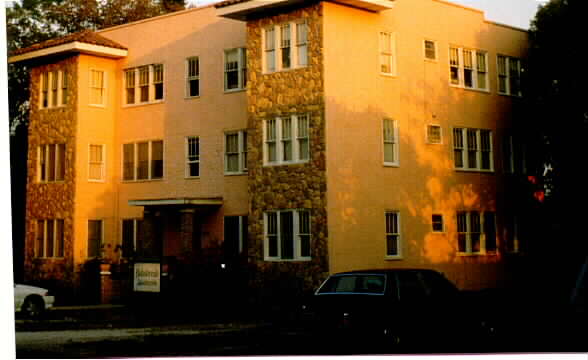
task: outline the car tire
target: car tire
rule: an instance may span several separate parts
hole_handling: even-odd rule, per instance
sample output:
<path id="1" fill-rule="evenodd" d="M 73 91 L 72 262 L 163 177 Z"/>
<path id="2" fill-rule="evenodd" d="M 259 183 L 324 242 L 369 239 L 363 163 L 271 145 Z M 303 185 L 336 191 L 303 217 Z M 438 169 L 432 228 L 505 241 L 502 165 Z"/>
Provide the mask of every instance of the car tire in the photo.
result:
<path id="1" fill-rule="evenodd" d="M 45 309 L 45 305 L 43 299 L 39 297 L 34 296 L 30 296 L 25 299 L 21 308 L 21 311 L 24 316 L 28 318 L 39 318 L 43 314 Z"/>

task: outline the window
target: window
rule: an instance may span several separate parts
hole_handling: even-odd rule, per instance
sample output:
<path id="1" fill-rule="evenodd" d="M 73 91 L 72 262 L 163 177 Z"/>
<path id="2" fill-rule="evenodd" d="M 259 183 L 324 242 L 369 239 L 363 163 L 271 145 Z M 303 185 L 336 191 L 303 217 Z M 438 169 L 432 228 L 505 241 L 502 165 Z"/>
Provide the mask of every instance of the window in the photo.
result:
<path id="1" fill-rule="evenodd" d="M 395 35 L 391 33 L 387 32 L 380 32 L 380 73 L 388 75 L 396 75 L 395 62 L 396 61 L 394 56 L 395 48 Z"/>
<path id="2" fill-rule="evenodd" d="M 524 217 L 515 214 L 508 219 L 507 226 L 506 247 L 506 251 L 513 253 L 520 253 L 523 249 L 522 247 L 524 236 L 523 230 L 526 228 L 525 223 L 523 223 Z"/>
<path id="3" fill-rule="evenodd" d="M 435 232 L 444 232 L 444 227 L 443 216 L 439 214 L 433 214 L 432 217 L 432 231 Z"/>
<path id="4" fill-rule="evenodd" d="M 441 127 L 442 126 L 429 124 L 427 126 L 426 139 L 427 143 L 432 144 L 441 144 L 442 142 L 442 132 Z"/>
<path id="5" fill-rule="evenodd" d="M 98 70 L 90 70 L 90 105 L 104 105 L 105 95 L 105 75 L 104 71 Z"/>
<path id="6" fill-rule="evenodd" d="M 225 74 L 224 78 L 225 87 L 225 91 L 238 90 L 246 89 L 246 48 L 234 48 L 236 49 L 225 50 Z"/>
<path id="7" fill-rule="evenodd" d="M 424 40 L 424 55 L 425 59 L 430 60 L 437 60 L 436 47 L 436 42 L 431 40 Z"/>
<path id="8" fill-rule="evenodd" d="M 275 165 L 306 162 L 310 159 L 309 138 L 309 123 L 310 119 L 308 114 L 295 115 L 266 120 L 264 124 L 264 163 L 267 165 Z"/>
<path id="9" fill-rule="evenodd" d="M 200 159 L 200 145 L 198 137 L 186 137 L 186 168 L 185 177 L 200 177 L 200 165 L 199 167 Z"/>
<path id="10" fill-rule="evenodd" d="M 51 74 L 51 102 L 53 107 L 56 107 L 58 104 L 59 79 L 58 71 L 53 71 Z"/>
<path id="11" fill-rule="evenodd" d="M 264 215 L 265 231 L 265 244 L 264 248 L 265 254 L 265 260 L 310 260 L 311 254 L 311 237 L 310 228 L 311 220 L 309 210 L 285 210 L 283 211 L 266 212 Z"/>
<path id="12" fill-rule="evenodd" d="M 42 258 L 64 258 L 64 219 L 46 219 L 37 221 L 37 228 L 35 250 L 35 257 Z"/>
<path id="13" fill-rule="evenodd" d="M 248 216 L 226 216 L 224 219 L 224 242 L 225 254 L 229 256 L 236 256 L 240 254 L 246 254 L 248 233 Z"/>
<path id="14" fill-rule="evenodd" d="M 140 180 L 151 180 L 163 178 L 163 140 L 158 140 L 154 141 L 147 141 L 135 143 L 123 144 L 123 180 L 127 181 Z"/>
<path id="15" fill-rule="evenodd" d="M 263 54 L 263 69 L 265 73 L 277 71 L 288 70 L 294 68 L 304 67 L 308 65 L 308 24 L 304 21 L 297 21 L 280 24 L 272 27 L 265 28 L 262 34 Z"/>
<path id="16" fill-rule="evenodd" d="M 398 147 L 397 126 L 396 121 L 388 118 L 383 119 L 383 136 L 384 158 L 384 165 L 390 165 L 397 166 L 399 162 L 398 151 Z"/>
<path id="17" fill-rule="evenodd" d="M 493 157 L 492 134 L 491 130 L 460 128 L 453 128 L 454 161 L 455 169 L 468 170 L 493 171 Z"/>
<path id="18" fill-rule="evenodd" d="M 450 47 L 450 83 L 453 85 L 469 89 L 488 90 L 487 71 L 487 53 L 483 51 L 454 47 Z"/>
<path id="19" fill-rule="evenodd" d="M 137 249 L 140 242 L 139 234 L 141 233 L 141 227 L 143 223 L 143 219 L 122 219 L 122 257 L 127 258 L 132 257 Z"/>
<path id="20" fill-rule="evenodd" d="M 103 239 L 103 220 L 88 220 L 88 252 L 87 254 L 88 258 L 92 258 L 99 257 L 103 254 L 101 254 Z"/>
<path id="21" fill-rule="evenodd" d="M 89 144 L 89 180 L 102 181 L 105 179 L 105 166 L 104 145 L 97 145 Z"/>
<path id="22" fill-rule="evenodd" d="M 247 132 L 245 131 L 229 132 L 225 134 L 225 174 L 241 174 L 247 172 Z"/>
<path id="23" fill-rule="evenodd" d="M 401 256 L 400 245 L 400 237 L 399 216 L 399 212 L 394 211 L 390 211 L 385 213 L 386 228 L 386 257 L 396 258 Z"/>
<path id="24" fill-rule="evenodd" d="M 503 144 L 504 148 L 504 169 L 506 173 L 515 174 L 525 174 L 527 170 L 527 159 L 526 148 L 524 144 L 520 142 L 518 136 L 511 135 L 507 135 L 503 138 L 505 140 Z"/>
<path id="25" fill-rule="evenodd" d="M 49 106 L 49 72 L 43 72 L 41 75 L 41 108 L 48 108 Z"/>
<path id="26" fill-rule="evenodd" d="M 521 60 L 517 58 L 501 55 L 497 55 L 498 75 L 498 92 L 501 94 L 518 96 L 522 96 L 521 87 Z"/>
<path id="27" fill-rule="evenodd" d="M 124 70 L 125 90 L 124 100 L 126 105 L 150 103 L 162 101 L 164 98 L 164 68 L 163 64 L 151 64 Z"/>
<path id="28" fill-rule="evenodd" d="M 186 79 L 186 93 L 187 97 L 196 97 L 200 95 L 199 90 L 199 57 L 191 57 L 186 60 L 186 72 L 187 70 Z"/>
<path id="29" fill-rule="evenodd" d="M 43 145 L 39 146 L 37 151 L 38 157 L 38 162 L 37 166 L 38 170 L 38 182 L 50 182 L 63 181 L 65 177 L 65 161 L 66 157 L 65 153 L 66 149 L 65 144 L 52 144 L 48 145 Z"/>
<path id="30" fill-rule="evenodd" d="M 68 101 L 68 74 L 65 70 L 61 74 L 61 92 L 62 96 L 61 103 L 63 105 L 67 105 Z"/>
<path id="31" fill-rule="evenodd" d="M 486 212 L 482 213 L 475 211 L 457 212 L 457 236 L 458 253 L 467 254 L 482 254 L 488 252 L 494 252 L 496 249 L 496 227 L 493 212 Z"/>
<path id="32" fill-rule="evenodd" d="M 363 294 L 384 294 L 386 283 L 386 279 L 384 275 L 370 274 L 352 274 L 348 275 L 335 275 L 330 277 L 318 291 L 318 294 L 339 293 L 347 293 L 351 292 Z"/>

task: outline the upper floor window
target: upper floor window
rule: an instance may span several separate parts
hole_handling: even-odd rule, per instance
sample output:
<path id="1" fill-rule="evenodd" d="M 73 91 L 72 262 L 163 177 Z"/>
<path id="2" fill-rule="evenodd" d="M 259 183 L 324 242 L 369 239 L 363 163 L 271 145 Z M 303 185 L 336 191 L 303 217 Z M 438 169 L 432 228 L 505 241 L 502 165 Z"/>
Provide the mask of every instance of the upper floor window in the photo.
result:
<path id="1" fill-rule="evenodd" d="M 42 258 L 60 258 L 64 257 L 64 219 L 45 219 L 37 221 L 37 229 L 35 247 L 35 257 Z"/>
<path id="2" fill-rule="evenodd" d="M 310 159 L 309 150 L 309 114 L 301 114 L 284 117 L 280 117 L 273 119 L 269 119 L 264 122 L 264 164 L 269 165 L 275 165 L 306 162 Z"/>
<path id="3" fill-rule="evenodd" d="M 105 146 L 101 145 L 89 144 L 89 180 L 98 181 L 104 181 L 105 177 Z"/>
<path id="4" fill-rule="evenodd" d="M 488 74 L 487 59 L 487 53 L 483 51 L 454 47 L 450 47 L 450 83 L 453 85 L 470 89 L 484 90 L 488 90 L 488 82 L 487 78 Z"/>
<path id="5" fill-rule="evenodd" d="M 425 59 L 430 60 L 437 60 L 437 55 L 436 42 L 431 40 L 424 40 L 424 55 Z"/>
<path id="6" fill-rule="evenodd" d="M 398 135 L 397 123 L 394 119 L 385 118 L 383 121 L 383 137 L 384 159 L 384 165 L 392 165 L 396 166 L 399 164 Z"/>
<path id="7" fill-rule="evenodd" d="M 45 108 L 49 107 L 49 72 L 43 72 L 41 75 L 41 108 Z"/>
<path id="8" fill-rule="evenodd" d="M 106 90 L 105 81 L 105 72 L 100 70 L 90 70 L 90 105 L 104 105 L 105 95 L 105 88 Z"/>
<path id="9" fill-rule="evenodd" d="M 380 73 L 387 75 L 396 75 L 396 69 L 395 46 L 395 34 L 388 32 L 380 32 L 379 36 L 380 60 Z"/>
<path id="10" fill-rule="evenodd" d="M 501 55 L 497 55 L 498 75 L 498 93 L 507 95 L 522 96 L 521 87 L 521 60 L 517 58 Z"/>
<path id="11" fill-rule="evenodd" d="M 56 70 L 48 71 L 41 73 L 40 86 L 40 101 L 39 105 L 41 109 L 66 105 L 68 100 L 68 75 L 66 71 Z"/>
<path id="12" fill-rule="evenodd" d="M 432 231 L 435 232 L 444 232 L 444 228 L 443 215 L 439 214 L 432 214 L 432 221 L 431 219 L 432 227 Z"/>
<path id="13" fill-rule="evenodd" d="M 48 182 L 63 181 L 65 176 L 66 147 L 65 144 L 50 144 L 39 146 L 37 150 L 38 158 L 37 168 L 38 170 L 38 182 Z"/>
<path id="14" fill-rule="evenodd" d="M 493 171 L 493 157 L 492 134 L 491 130 L 464 128 L 453 128 L 454 165 L 456 169 L 468 170 Z"/>
<path id="15" fill-rule="evenodd" d="M 51 103 L 53 107 L 59 106 L 58 105 L 58 100 L 59 80 L 59 72 L 55 70 L 51 74 Z"/>
<path id="16" fill-rule="evenodd" d="M 163 64 L 152 64 L 124 70 L 125 91 L 124 100 L 126 105 L 129 105 L 141 103 L 149 103 L 161 101 L 164 99 L 164 68 Z"/>
<path id="17" fill-rule="evenodd" d="M 67 105 L 68 101 L 68 85 L 69 87 L 68 72 L 64 70 L 61 74 L 61 90 L 62 102 L 61 100 L 62 105 Z"/>
<path id="18" fill-rule="evenodd" d="M 440 125 L 429 124 L 428 126 L 427 124 L 426 137 L 426 142 L 429 144 L 441 144 L 442 142 L 442 129 Z"/>
<path id="19" fill-rule="evenodd" d="M 124 144 L 123 147 L 123 180 L 127 181 L 138 180 L 150 180 L 163 178 L 163 140 L 156 140 L 154 141 L 148 141 Z"/>
<path id="20" fill-rule="evenodd" d="M 200 143 L 198 137 L 186 137 L 186 165 L 185 176 L 189 178 L 192 177 L 200 177 Z"/>
<path id="21" fill-rule="evenodd" d="M 225 174 L 240 174 L 247 171 L 247 132 L 245 131 L 229 132 L 225 134 Z"/>
<path id="22" fill-rule="evenodd" d="M 524 144 L 519 141 L 521 137 L 510 134 L 505 136 L 504 137 L 504 147 L 503 151 L 504 157 L 504 167 L 505 172 L 513 174 L 517 173 L 521 174 L 525 174 L 527 169 L 527 159 L 526 148 Z"/>
<path id="23" fill-rule="evenodd" d="M 311 256 L 311 220 L 310 211 L 306 210 L 284 210 L 280 211 L 273 211 L 264 213 L 264 229 L 265 237 L 264 246 L 265 260 L 310 260 Z"/>
<path id="24" fill-rule="evenodd" d="M 496 233 L 495 216 L 493 212 L 486 212 L 482 213 L 475 211 L 457 212 L 457 237 L 458 253 L 467 254 L 482 254 L 488 252 L 496 252 Z"/>
<path id="25" fill-rule="evenodd" d="M 306 21 L 294 21 L 270 27 L 264 29 L 262 37 L 263 51 L 263 71 L 266 73 L 307 66 L 308 62 L 308 26 Z"/>
<path id="26" fill-rule="evenodd" d="M 247 79 L 246 74 L 246 48 L 233 48 L 235 49 L 225 50 L 225 54 L 224 63 L 225 67 L 224 80 L 224 87 L 225 91 L 242 90 L 246 88 Z"/>
<path id="27" fill-rule="evenodd" d="M 197 97 L 200 95 L 199 88 L 200 88 L 199 83 L 199 57 L 191 57 L 186 60 L 186 97 Z"/>

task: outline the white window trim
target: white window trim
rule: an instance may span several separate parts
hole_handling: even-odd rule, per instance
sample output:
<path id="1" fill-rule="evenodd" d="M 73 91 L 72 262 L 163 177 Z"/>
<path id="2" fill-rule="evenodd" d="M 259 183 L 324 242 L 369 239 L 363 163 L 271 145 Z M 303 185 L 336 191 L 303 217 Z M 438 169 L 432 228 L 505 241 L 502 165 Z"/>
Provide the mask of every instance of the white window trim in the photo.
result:
<path id="1" fill-rule="evenodd" d="M 104 231 L 105 223 L 104 219 L 88 219 L 86 227 L 87 234 L 86 239 L 86 258 L 88 259 L 92 259 L 101 256 L 100 252 L 102 252 L 102 248 L 104 245 Z M 90 240 L 89 235 L 90 235 L 88 230 L 90 221 L 100 221 L 100 237 L 99 242 L 100 240 L 99 252 L 98 256 L 94 257 L 90 257 L 88 253 L 89 251 Z"/>
<path id="2" fill-rule="evenodd" d="M 267 137 L 267 120 L 263 120 L 263 166 L 275 166 L 295 164 L 300 164 L 309 163 L 311 156 L 311 145 L 310 147 L 311 139 L 310 135 L 311 123 L 310 124 L 311 118 L 310 114 L 297 114 L 288 116 L 271 119 L 276 121 L 276 137 L 275 141 L 276 147 L 276 161 L 270 162 L 268 158 L 269 154 L 266 143 Z M 300 150 L 298 134 L 298 116 L 308 116 L 308 132 L 309 150 L 308 159 L 300 159 Z M 282 119 L 287 118 L 291 118 L 291 137 L 290 141 L 292 142 L 292 160 L 288 161 L 283 161 L 283 144 L 281 139 L 282 131 Z"/>
<path id="3" fill-rule="evenodd" d="M 248 135 L 246 130 L 238 130 L 236 131 L 231 131 L 225 132 L 224 141 L 224 175 L 240 175 L 247 174 L 248 170 L 247 165 L 244 160 L 245 160 L 245 153 L 247 153 L 247 149 L 245 147 L 245 142 L 244 138 Z M 227 136 L 236 134 L 238 135 L 238 171 L 229 171 L 228 166 L 227 141 Z"/>
<path id="4" fill-rule="evenodd" d="M 310 32 L 308 23 L 305 18 L 293 21 L 280 23 L 273 26 L 269 26 L 262 28 L 261 35 L 262 72 L 262 74 L 269 74 L 277 72 L 294 70 L 308 67 L 310 62 L 309 59 L 309 48 L 310 41 L 309 36 Z M 290 25 L 290 67 L 286 68 L 282 68 L 281 39 L 281 27 L 284 25 Z M 300 64 L 298 57 L 298 38 L 297 25 L 306 23 L 307 29 L 307 37 L 306 41 L 307 55 L 306 64 Z M 265 43 L 266 35 L 265 36 L 266 30 L 272 28 L 274 31 L 274 57 L 275 69 L 270 71 L 267 67 L 267 63 Z"/>
<path id="5" fill-rule="evenodd" d="M 390 77 L 397 77 L 397 58 L 396 37 L 396 33 L 389 31 L 378 31 L 378 41 L 379 67 L 379 71 L 380 75 Z M 383 53 L 382 44 L 382 34 L 388 34 L 390 37 L 391 64 L 391 72 L 382 72 L 382 62 L 381 57 Z"/>
<path id="6" fill-rule="evenodd" d="M 422 47 L 423 45 L 423 58 L 425 61 L 434 62 L 438 62 L 438 57 L 439 59 L 438 52 L 438 43 L 437 41 L 426 38 L 423 40 Z M 435 56 L 433 59 L 429 58 L 427 58 L 426 53 L 426 42 L 432 42 L 434 45 Z"/>
<path id="7" fill-rule="evenodd" d="M 300 253 L 301 252 L 299 226 L 299 216 L 300 212 L 308 212 L 309 216 L 309 226 L 311 230 L 312 228 L 312 215 L 310 209 L 290 209 L 286 210 L 281 210 L 264 212 L 264 261 L 283 262 L 310 261 L 312 258 L 312 247 L 311 250 L 311 256 L 306 257 L 302 257 Z M 281 252 L 280 213 L 293 212 L 293 240 L 294 252 L 293 259 L 281 259 Z M 276 214 L 277 238 L 277 252 L 278 256 L 274 257 L 269 256 L 268 225 L 268 213 L 272 213 Z M 312 244 L 312 229 L 311 233 L 309 234 L 311 243 Z"/>
<path id="8" fill-rule="evenodd" d="M 201 145 L 199 136 L 187 136 L 184 143 L 185 155 L 185 175 L 184 175 L 186 179 L 196 179 L 200 178 L 201 174 L 200 157 L 201 159 Z M 189 161 L 189 139 L 197 139 L 198 143 L 198 160 Z M 190 164 L 197 163 L 198 165 L 198 176 L 190 176 Z"/>
<path id="9" fill-rule="evenodd" d="M 156 63 L 131 67 L 123 69 L 122 94 L 122 108 L 140 106 L 163 103 L 166 99 L 166 93 L 168 88 L 167 83 L 166 68 L 166 64 L 162 63 Z M 144 66 L 147 66 L 149 71 L 148 79 L 148 101 L 144 102 L 140 102 L 140 73 L 139 69 Z M 161 65 L 163 70 L 163 92 L 162 99 L 155 99 L 155 94 L 154 71 L 153 69 L 154 65 Z M 126 91 L 126 79 L 125 72 L 133 70 L 135 74 L 134 95 L 135 102 L 131 104 L 127 104 Z"/>
<path id="10" fill-rule="evenodd" d="M 98 107 L 103 108 L 107 106 L 107 96 L 108 80 L 107 82 L 108 75 L 107 71 L 99 68 L 90 68 L 89 71 L 90 76 L 89 77 L 89 88 L 90 90 L 88 98 L 88 102 L 89 106 L 94 107 Z M 103 80 L 102 103 L 91 103 L 92 95 L 91 93 L 94 88 L 92 82 L 92 71 L 102 72 Z"/>
<path id="11" fill-rule="evenodd" d="M 439 124 L 434 123 L 430 123 L 425 125 L 425 143 L 432 145 L 442 145 L 444 144 L 443 137 L 443 127 Z M 438 142 L 432 142 L 430 141 L 429 132 L 429 127 L 438 127 L 440 132 L 440 141 Z"/>
<path id="12" fill-rule="evenodd" d="M 472 172 L 477 172 L 492 173 L 495 171 L 494 162 L 494 156 L 493 131 L 489 129 L 484 129 L 461 127 L 454 127 L 452 130 L 452 136 L 455 136 L 455 129 L 461 129 L 462 142 L 463 146 L 462 151 L 462 162 L 464 166 L 460 168 L 455 166 L 455 150 L 453 153 L 454 160 L 453 164 L 455 171 Z M 476 150 L 476 160 L 477 168 L 467 168 L 469 160 L 467 136 L 467 130 L 476 130 L 476 139 L 478 147 Z M 490 157 L 490 169 L 482 169 L 481 164 L 482 158 L 481 139 L 480 130 L 489 131 Z M 455 141 L 453 138 L 452 149 L 453 151 L 455 148 Z"/>
<path id="13" fill-rule="evenodd" d="M 61 259 L 65 258 L 65 219 L 56 218 L 54 219 L 38 219 L 35 221 L 36 233 L 35 231 L 34 252 L 34 257 L 42 259 Z M 47 256 L 48 248 L 48 235 L 47 231 L 48 225 L 47 225 L 50 221 L 54 223 L 53 228 L 53 253 L 55 254 L 57 249 L 56 244 L 58 243 L 57 238 L 57 224 L 59 220 L 63 220 L 63 238 L 61 242 L 63 256 Z M 38 229 L 38 225 L 39 221 L 43 221 L 43 254 L 37 254 Z"/>
<path id="14" fill-rule="evenodd" d="M 399 130 L 398 121 L 391 118 L 387 117 L 382 119 L 381 125 L 382 143 L 381 141 L 382 147 L 382 162 L 385 167 L 400 167 L 399 141 Z M 393 148 L 394 160 L 390 162 L 385 160 L 385 144 L 386 142 L 384 132 L 384 122 L 388 120 L 392 121 L 394 131 Z"/>
<path id="15" fill-rule="evenodd" d="M 489 74 L 488 52 L 483 50 L 458 46 L 450 45 L 448 55 L 449 61 L 448 63 L 450 71 L 451 67 L 451 49 L 455 47 L 458 51 L 459 64 L 458 71 L 458 77 L 459 83 L 454 85 L 451 81 L 451 76 L 449 70 L 449 86 L 456 88 L 461 88 L 466 90 L 477 91 L 488 93 L 490 93 Z M 463 53 L 464 49 L 472 52 L 472 87 L 465 87 L 465 66 Z M 479 53 L 484 54 L 486 67 L 485 78 L 486 87 L 482 88 L 478 86 L 477 54 Z"/>
<path id="16" fill-rule="evenodd" d="M 401 216 L 399 210 L 386 210 L 384 220 L 384 234 L 385 234 L 384 238 L 385 260 L 402 260 L 403 258 L 402 243 L 403 245 L 402 238 Z M 398 233 L 394 234 L 397 236 L 397 243 L 398 255 L 388 255 L 387 242 L 387 237 L 389 233 L 387 233 L 386 224 L 387 219 L 386 218 L 389 213 L 396 213 L 397 225 Z"/>
<path id="17" fill-rule="evenodd" d="M 191 56 L 186 58 L 185 65 L 185 84 L 186 82 L 185 91 L 185 99 L 193 99 L 201 97 L 200 66 L 200 60 L 199 56 Z M 189 74 L 189 64 L 190 60 L 195 60 L 194 59 L 198 62 L 198 72 L 196 76 L 190 77 Z M 198 95 L 190 95 L 190 80 L 198 80 Z"/>
<path id="18" fill-rule="evenodd" d="M 91 182 L 95 182 L 104 183 L 106 178 L 106 146 L 103 144 L 88 144 L 88 181 Z M 100 179 L 92 179 L 91 176 L 91 170 L 90 172 L 91 164 L 91 147 L 94 146 L 100 146 L 102 151 L 101 152 L 101 157 L 102 155 L 101 162 L 101 174 Z"/>
<path id="19" fill-rule="evenodd" d="M 496 211 L 479 211 L 477 210 L 467 211 L 458 211 L 456 214 L 456 225 L 458 213 L 466 213 L 466 225 L 467 231 L 465 232 L 466 238 L 466 248 L 464 252 L 460 252 L 459 249 L 458 238 L 455 239 L 456 243 L 456 252 L 457 256 L 479 256 L 496 255 L 498 251 L 488 251 L 486 244 L 485 219 L 485 214 L 489 212 L 494 214 L 494 222 L 495 236 L 497 236 L 496 221 Z M 470 217 L 472 212 L 478 212 L 480 219 L 480 252 L 472 252 L 471 224 Z M 458 230 L 456 226 L 456 235 L 462 234 Z"/>
<path id="20" fill-rule="evenodd" d="M 166 156 L 165 141 L 162 139 L 154 139 L 150 140 L 139 140 L 130 142 L 126 142 L 121 145 L 121 171 L 121 179 L 123 183 L 144 182 L 157 181 L 161 181 L 165 179 L 165 160 Z M 162 178 L 152 178 L 152 142 L 162 141 L 163 143 L 162 155 L 163 161 Z M 145 179 L 138 179 L 138 144 L 144 142 L 148 143 L 148 177 Z M 133 171 L 133 179 L 124 179 L 124 146 L 129 144 L 133 144 L 134 148 Z"/>
<path id="21" fill-rule="evenodd" d="M 510 56 L 501 54 L 497 54 L 496 59 L 496 65 L 497 93 L 500 95 L 518 97 L 522 97 L 522 88 L 519 84 L 519 90 L 518 94 L 513 94 L 510 88 L 510 61 L 514 60 L 518 61 L 518 67 L 519 81 L 522 81 L 521 77 L 522 75 L 522 63 L 520 58 Z M 505 59 L 506 82 L 505 86 L 506 88 L 506 92 L 501 92 L 499 84 L 500 80 L 499 65 L 499 57 L 504 57 Z"/>
<path id="22" fill-rule="evenodd" d="M 225 49 L 223 52 L 223 82 L 224 90 L 223 88 L 224 93 L 242 92 L 246 90 L 246 84 L 244 84 L 243 74 L 243 70 L 246 65 L 247 64 L 243 64 L 243 53 L 247 51 L 245 47 L 237 47 L 235 48 Z M 238 87 L 234 89 L 227 89 L 226 63 L 227 57 L 227 52 L 235 50 L 237 48 L 238 58 L 238 69 L 237 67 L 238 75 Z"/>

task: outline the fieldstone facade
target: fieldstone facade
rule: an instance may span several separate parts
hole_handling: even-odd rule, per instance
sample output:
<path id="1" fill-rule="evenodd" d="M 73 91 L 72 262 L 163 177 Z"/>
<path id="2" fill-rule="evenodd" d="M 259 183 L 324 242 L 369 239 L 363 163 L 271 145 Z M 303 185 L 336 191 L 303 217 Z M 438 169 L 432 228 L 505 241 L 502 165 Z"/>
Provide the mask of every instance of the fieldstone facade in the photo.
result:
<path id="1" fill-rule="evenodd" d="M 74 252 L 73 248 L 75 185 L 75 156 L 77 117 L 77 86 L 78 56 L 71 56 L 61 58 L 50 64 L 33 67 L 30 76 L 30 121 L 28 129 L 29 134 L 26 212 L 25 269 L 25 281 L 43 282 L 45 280 L 60 281 L 59 286 L 67 287 L 76 281 L 74 273 Z M 52 219 L 64 219 L 64 257 L 40 257 L 35 252 L 38 220 L 49 220 Z M 40 183 L 38 171 L 38 149 L 40 145 L 65 144 L 65 173 L 63 181 Z M 40 96 L 41 76 L 42 72 L 50 72 L 55 70 L 62 71 L 68 75 L 67 105 L 40 109 Z"/>
<path id="2" fill-rule="evenodd" d="M 247 22 L 248 113 L 248 163 L 250 208 L 249 221 L 249 261 L 254 269 L 254 286 L 266 287 L 276 284 L 280 286 L 293 287 L 284 283 L 285 278 L 299 290 L 309 290 L 317 287 L 328 273 L 328 251 L 327 200 L 324 86 L 322 47 L 323 36 L 322 3 Z M 311 212 L 311 261 L 264 261 L 264 212 L 287 209 L 305 209 Z M 310 119 L 309 129 L 310 143 L 310 161 L 299 164 L 272 166 L 263 166 L 263 128 L 264 120 L 286 115 L 308 114 Z M 265 74 L 262 71 L 262 31 L 267 27 L 305 19 L 308 25 L 308 66 Z"/>

